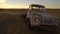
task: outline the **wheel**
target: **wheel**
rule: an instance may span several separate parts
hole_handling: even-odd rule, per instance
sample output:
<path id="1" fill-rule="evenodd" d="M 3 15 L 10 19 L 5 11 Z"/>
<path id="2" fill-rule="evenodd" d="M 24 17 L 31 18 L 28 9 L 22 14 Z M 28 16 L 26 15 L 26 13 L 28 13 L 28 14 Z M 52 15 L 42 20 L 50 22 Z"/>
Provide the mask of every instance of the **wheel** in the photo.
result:
<path id="1" fill-rule="evenodd" d="M 60 34 L 59 32 L 60 30 L 59 26 L 60 28 L 59 23 L 57 23 L 58 25 L 57 24 L 54 31 L 56 34 Z"/>
<path id="2" fill-rule="evenodd" d="M 56 34 L 58 34 L 58 27 L 57 27 L 52 31 Z"/>
<path id="3" fill-rule="evenodd" d="M 30 22 L 28 24 L 30 29 L 34 30 L 32 29 L 34 29 Z"/>
<path id="4" fill-rule="evenodd" d="M 34 28 L 31 24 L 30 19 L 28 19 L 28 27 L 33 30 Z"/>

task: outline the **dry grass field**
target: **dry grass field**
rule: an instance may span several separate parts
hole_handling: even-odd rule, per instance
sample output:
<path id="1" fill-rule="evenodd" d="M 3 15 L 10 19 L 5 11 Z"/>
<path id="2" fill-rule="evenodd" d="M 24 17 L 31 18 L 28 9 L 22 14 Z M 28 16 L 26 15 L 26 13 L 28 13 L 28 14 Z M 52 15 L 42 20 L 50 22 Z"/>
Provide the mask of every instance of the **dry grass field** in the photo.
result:
<path id="1" fill-rule="evenodd" d="M 33 30 L 29 29 L 29 27 L 26 21 L 26 17 L 25 19 L 22 15 L 25 13 L 26 14 L 28 10 L 29 9 L 0 9 L 0 34 L 55 34 L 55 32 L 48 31 L 40 30 Z M 48 9 L 46 10 L 54 16 L 58 18 L 60 18 L 60 9 Z M 58 31 L 59 33 L 60 31 L 60 30 Z"/>

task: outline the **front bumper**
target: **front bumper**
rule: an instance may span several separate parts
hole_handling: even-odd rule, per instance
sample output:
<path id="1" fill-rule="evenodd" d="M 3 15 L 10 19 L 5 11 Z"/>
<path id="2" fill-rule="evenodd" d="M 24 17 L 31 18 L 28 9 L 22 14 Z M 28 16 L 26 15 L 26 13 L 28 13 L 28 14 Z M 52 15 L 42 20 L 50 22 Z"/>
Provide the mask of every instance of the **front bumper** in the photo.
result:
<path id="1" fill-rule="evenodd" d="M 34 26 L 34 28 L 38 29 L 49 30 L 54 30 L 58 27 L 54 25 L 41 25 L 39 26 Z"/>

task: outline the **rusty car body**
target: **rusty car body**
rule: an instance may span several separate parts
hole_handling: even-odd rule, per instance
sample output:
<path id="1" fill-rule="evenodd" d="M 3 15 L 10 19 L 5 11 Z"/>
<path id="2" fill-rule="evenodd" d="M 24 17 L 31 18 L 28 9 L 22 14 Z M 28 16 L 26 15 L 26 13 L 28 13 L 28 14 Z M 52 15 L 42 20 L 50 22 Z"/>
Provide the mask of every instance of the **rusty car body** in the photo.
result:
<path id="1" fill-rule="evenodd" d="M 58 24 L 58 19 L 54 17 L 49 13 L 47 11 L 45 6 L 44 5 L 32 4 L 29 6 L 29 9 L 27 13 L 27 18 L 29 19 L 29 23 L 28 23 L 30 28 L 35 29 L 33 28 L 40 29 L 49 30 L 53 30 L 53 29 L 57 28 Z"/>

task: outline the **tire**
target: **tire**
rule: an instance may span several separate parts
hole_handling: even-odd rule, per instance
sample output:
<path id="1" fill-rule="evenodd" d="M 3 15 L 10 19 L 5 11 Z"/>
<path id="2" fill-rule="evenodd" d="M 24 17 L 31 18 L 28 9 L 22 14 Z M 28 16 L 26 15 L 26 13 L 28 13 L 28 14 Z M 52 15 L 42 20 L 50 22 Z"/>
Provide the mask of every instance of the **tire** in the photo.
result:
<path id="1" fill-rule="evenodd" d="M 56 28 L 52 31 L 56 34 L 58 34 L 58 28 Z"/>
<path id="2" fill-rule="evenodd" d="M 33 30 L 34 28 L 31 24 L 30 19 L 28 19 L 28 27 Z"/>

